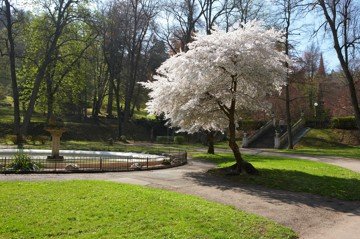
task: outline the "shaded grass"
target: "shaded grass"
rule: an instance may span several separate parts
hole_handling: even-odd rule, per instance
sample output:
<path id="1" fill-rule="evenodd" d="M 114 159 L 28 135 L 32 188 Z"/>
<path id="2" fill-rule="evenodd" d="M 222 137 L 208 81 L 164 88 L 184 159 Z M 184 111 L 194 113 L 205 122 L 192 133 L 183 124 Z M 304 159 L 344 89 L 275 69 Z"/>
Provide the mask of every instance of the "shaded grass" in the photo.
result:
<path id="1" fill-rule="evenodd" d="M 244 155 L 245 159 L 253 164 L 260 172 L 260 176 L 241 175 L 233 178 L 239 182 L 260 185 L 272 188 L 298 192 L 305 192 L 335 198 L 346 200 L 360 200 L 360 174 L 343 168 L 323 163 L 297 159 L 279 157 Z M 228 167 L 235 163 L 234 156 L 228 152 L 223 154 L 210 155 L 206 154 L 195 154 L 194 158 L 209 160 L 217 164 L 221 168 Z"/>
<path id="2" fill-rule="evenodd" d="M 0 123 L 13 123 L 13 108 L 9 107 L 0 107 Z M 32 118 L 31 121 L 34 122 L 45 122 L 46 118 L 46 117 L 39 113 L 34 113 Z"/>
<path id="3" fill-rule="evenodd" d="M 68 181 L 64 182 L 0 182 L 0 214 L 0 238 L 138 238 L 275 238 L 297 238 L 294 232 L 267 219 L 240 211 L 228 206 L 206 201 L 196 197 L 155 189 L 109 182 L 91 181 Z"/>

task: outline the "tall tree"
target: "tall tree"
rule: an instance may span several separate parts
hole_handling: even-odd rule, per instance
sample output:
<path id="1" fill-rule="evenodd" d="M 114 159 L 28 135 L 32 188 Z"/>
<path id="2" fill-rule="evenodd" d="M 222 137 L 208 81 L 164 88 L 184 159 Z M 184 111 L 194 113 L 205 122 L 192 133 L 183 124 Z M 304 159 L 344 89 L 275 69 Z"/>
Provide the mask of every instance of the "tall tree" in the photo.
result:
<path id="1" fill-rule="evenodd" d="M 360 42 L 360 2 L 357 0 L 317 0 L 310 4 L 310 6 L 319 9 L 326 21 L 321 25 L 324 26 L 325 32 L 331 35 L 335 51 L 345 77 L 347 81 L 350 96 L 355 118 L 358 129 L 360 130 L 360 111 L 358 97 L 355 85 L 354 70 L 352 66 L 359 56 Z"/>
<path id="2" fill-rule="evenodd" d="M 16 70 L 16 58 L 14 32 L 13 28 L 16 21 L 14 15 L 16 10 L 13 6 L 9 0 L 1 0 L 2 5 L 0 9 L 0 13 L 4 18 L 0 18 L 1 22 L 5 28 L 7 32 L 6 44 L 7 50 L 7 54 L 9 59 L 10 65 L 10 69 L 12 94 L 14 105 L 14 131 L 17 136 L 17 142 L 20 146 L 22 140 L 22 136 L 20 130 L 20 112 L 19 93 L 17 77 Z"/>
<path id="3" fill-rule="evenodd" d="M 255 110 L 266 109 L 268 105 L 263 100 L 272 92 L 280 89 L 285 83 L 287 68 L 282 63 L 290 61 L 286 55 L 276 49 L 277 42 L 281 41 L 281 34 L 273 29 L 267 31 L 256 22 L 250 22 L 239 29 L 228 33 L 214 31 L 211 35 L 198 37 L 196 41 L 189 44 L 189 51 L 177 54 L 169 59 L 158 69 L 158 73 L 155 77 L 156 81 L 145 83 L 145 87 L 151 90 L 150 95 L 151 100 L 146 104 L 149 112 L 159 115 L 163 113 L 173 127 L 179 127 L 180 131 L 195 132 L 199 130 L 220 130 L 229 129 L 229 146 L 233 152 L 236 160 L 234 167 L 235 172 L 239 173 L 243 170 L 250 174 L 257 174 L 258 172 L 253 166 L 242 158 L 239 147 L 235 140 L 235 115 L 247 110 Z"/>
<path id="4" fill-rule="evenodd" d="M 68 0 L 60 0 L 56 1 L 50 0 L 42 0 L 41 3 L 44 10 L 49 21 L 47 26 L 49 31 L 46 40 L 47 42 L 45 50 L 43 53 L 43 57 L 39 63 L 37 67 L 30 98 L 21 129 L 21 134 L 26 134 L 29 125 L 35 108 L 35 104 L 37 99 L 41 84 L 44 79 L 47 72 L 49 66 L 54 60 L 54 55 L 58 50 L 60 45 L 59 40 L 64 30 L 70 23 L 74 22 L 82 16 L 81 12 L 83 9 L 80 4 L 84 4 L 88 1 Z"/>
<path id="5" fill-rule="evenodd" d="M 196 31 L 196 27 L 200 25 L 200 20 L 204 13 L 206 8 L 205 6 L 214 0 L 207 0 L 203 1 L 199 0 L 183 0 L 179 1 L 175 0 L 171 0 L 165 5 L 165 9 L 167 18 L 167 27 L 164 29 L 162 29 L 161 38 L 163 40 L 167 43 L 173 54 L 174 54 L 180 51 L 188 51 L 187 44 L 193 40 L 194 35 Z"/>
<path id="6" fill-rule="evenodd" d="M 305 80 L 303 85 L 306 96 L 307 94 L 308 102 L 308 107 L 310 112 L 314 112 L 313 111 L 314 104 L 316 100 L 316 79 L 315 77 L 318 70 L 319 63 L 320 59 L 320 49 L 313 42 L 305 51 L 302 58 L 302 63 L 305 76 L 306 80 Z"/>
<path id="7" fill-rule="evenodd" d="M 118 138 L 123 134 L 123 130 L 126 126 L 131 118 L 134 107 L 138 102 L 137 97 L 141 94 L 137 86 L 137 82 L 143 81 L 146 76 L 147 58 L 147 53 L 151 46 L 151 41 L 153 34 L 152 28 L 154 24 L 155 17 L 159 10 L 158 2 L 151 0 L 133 0 L 129 1 L 121 0 L 115 0 L 109 3 L 107 12 L 109 21 L 105 21 L 104 44 L 104 53 L 109 71 L 110 84 L 114 91 L 118 118 Z"/>
<path id="8" fill-rule="evenodd" d="M 277 13 L 279 20 L 280 28 L 283 29 L 285 39 L 281 47 L 287 56 L 290 56 L 290 51 L 292 46 L 290 37 L 295 34 L 294 29 L 295 21 L 298 16 L 301 4 L 303 0 L 275 0 L 274 2 L 277 7 Z M 291 71 L 288 64 L 286 62 L 285 65 L 288 69 L 287 76 L 287 83 L 285 86 L 285 105 L 286 119 L 288 138 L 288 148 L 293 150 L 293 144 L 292 125 L 290 103 L 291 105 L 290 88 L 290 73 Z"/>

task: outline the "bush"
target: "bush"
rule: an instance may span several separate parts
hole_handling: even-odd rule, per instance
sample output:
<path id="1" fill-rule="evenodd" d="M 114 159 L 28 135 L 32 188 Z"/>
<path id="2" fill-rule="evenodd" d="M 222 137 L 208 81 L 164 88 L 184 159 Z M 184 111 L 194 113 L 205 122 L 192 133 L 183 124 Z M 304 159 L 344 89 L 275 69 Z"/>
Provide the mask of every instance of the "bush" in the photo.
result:
<path id="1" fill-rule="evenodd" d="M 42 165 L 39 163 L 32 162 L 30 156 L 26 155 L 28 154 L 18 153 L 20 154 L 16 154 L 12 163 L 11 163 L 7 166 L 7 170 L 11 171 L 20 172 L 27 172 L 36 171 L 40 169 Z"/>
<path id="2" fill-rule="evenodd" d="M 38 142 L 43 145 L 47 142 L 45 141 L 49 141 L 49 137 L 47 136 L 37 135 L 39 136 L 30 136 L 30 139 L 35 146 Z"/>
<path id="3" fill-rule="evenodd" d="M 127 140 L 127 139 L 125 135 L 121 135 L 119 139 L 120 141 L 124 143 L 128 143 Z"/>
<path id="4" fill-rule="evenodd" d="M 18 144 L 17 139 L 17 135 L 6 135 L 5 140 L 7 144 L 12 144 L 16 145 Z M 27 142 L 25 138 L 23 138 L 21 143 L 25 143 Z"/>
<path id="5" fill-rule="evenodd" d="M 174 139 L 174 143 L 177 144 L 184 144 L 185 140 L 185 137 L 183 136 L 175 136 Z"/>
<path id="6" fill-rule="evenodd" d="M 357 124 L 356 126 L 355 118 L 352 116 L 348 116 L 350 117 L 340 117 L 331 119 L 331 124 L 330 122 L 331 128 L 341 129 L 345 129 L 349 130 L 353 129 L 357 129 Z"/>
<path id="7" fill-rule="evenodd" d="M 169 159 L 164 159 L 162 163 L 164 165 L 171 165 L 171 160 Z"/>
<path id="8" fill-rule="evenodd" d="M 160 143 L 164 144 L 173 142 L 174 140 L 172 136 L 157 136 L 156 138 L 156 142 L 159 143 Z"/>

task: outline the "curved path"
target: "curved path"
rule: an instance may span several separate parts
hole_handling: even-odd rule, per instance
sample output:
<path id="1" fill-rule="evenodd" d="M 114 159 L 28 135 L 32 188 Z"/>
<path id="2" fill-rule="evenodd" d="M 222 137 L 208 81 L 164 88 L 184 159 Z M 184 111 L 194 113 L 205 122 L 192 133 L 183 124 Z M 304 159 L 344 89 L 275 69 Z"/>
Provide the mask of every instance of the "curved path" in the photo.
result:
<path id="1" fill-rule="evenodd" d="M 360 232 L 360 202 L 347 202 L 334 199 L 330 199 L 303 193 L 296 193 L 253 186 L 236 184 L 225 179 L 220 179 L 204 173 L 204 172 L 216 165 L 206 162 L 194 160 L 189 160 L 189 164 L 181 167 L 154 171 L 145 171 L 114 173 L 82 174 L 45 174 L 23 175 L 0 175 L 0 180 L 4 181 L 11 180 L 22 180 L 26 181 L 47 180 L 61 180 L 82 179 L 90 180 L 94 179 L 99 180 L 107 180 L 117 182 L 135 184 L 171 190 L 188 194 L 196 195 L 206 199 L 234 206 L 239 209 L 266 217 L 274 220 L 293 229 L 299 234 L 300 238 L 306 239 L 359 238 Z"/>

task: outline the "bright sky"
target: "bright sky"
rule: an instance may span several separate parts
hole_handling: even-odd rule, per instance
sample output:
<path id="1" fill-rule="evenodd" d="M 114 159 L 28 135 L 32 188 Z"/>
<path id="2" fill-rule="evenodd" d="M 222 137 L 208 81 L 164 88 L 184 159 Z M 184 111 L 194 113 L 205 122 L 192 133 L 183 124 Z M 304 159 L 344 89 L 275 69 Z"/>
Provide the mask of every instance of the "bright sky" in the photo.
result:
<path id="1" fill-rule="evenodd" d="M 323 28 L 321 28 L 318 34 L 314 36 L 313 32 L 319 28 L 320 24 L 324 22 L 323 16 L 315 12 L 313 12 L 308 14 L 304 17 L 302 19 L 298 24 L 302 26 L 300 31 L 296 31 L 297 35 L 292 36 L 294 40 L 298 43 L 296 46 L 298 54 L 302 54 L 311 44 L 311 43 L 315 43 L 320 49 L 323 54 L 325 66 L 327 72 L 331 72 L 331 70 L 338 70 L 340 66 L 339 62 L 337 58 L 336 53 L 333 47 L 331 36 L 328 34 L 324 34 Z"/>
<path id="2" fill-rule="evenodd" d="M 332 69 L 337 70 L 339 67 L 339 63 L 334 50 L 332 46 L 331 39 L 328 35 L 324 36 L 323 32 L 319 33 L 317 36 L 313 37 L 311 36 L 314 30 L 317 26 L 323 22 L 323 17 L 316 13 L 311 13 L 306 15 L 306 17 L 301 18 L 299 25 L 302 25 L 302 30 L 297 32 L 298 35 L 291 36 L 296 43 L 297 41 L 296 48 L 297 53 L 300 57 L 305 50 L 305 49 L 310 46 L 313 41 L 318 45 L 320 49 L 323 54 L 325 65 L 327 72 L 331 72 Z M 14 0 L 17 5 L 23 9 L 32 10 L 34 4 L 34 0 Z M 108 0 L 95 0 L 95 2 L 103 2 Z"/>

